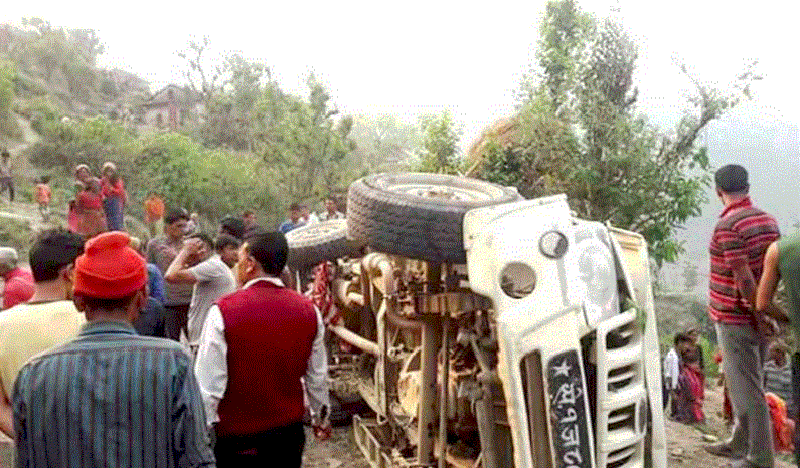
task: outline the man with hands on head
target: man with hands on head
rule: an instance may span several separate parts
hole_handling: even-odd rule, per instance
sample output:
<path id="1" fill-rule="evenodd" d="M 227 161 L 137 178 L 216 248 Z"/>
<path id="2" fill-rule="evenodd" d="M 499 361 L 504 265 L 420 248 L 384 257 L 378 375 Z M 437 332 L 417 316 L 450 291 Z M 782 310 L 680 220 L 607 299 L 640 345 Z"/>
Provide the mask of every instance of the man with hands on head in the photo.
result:
<path id="1" fill-rule="evenodd" d="M 190 348 L 194 352 L 197 346 L 203 326 L 210 308 L 218 299 L 236 290 L 236 283 L 230 268 L 223 261 L 214 248 L 214 244 L 210 237 L 205 234 L 195 234 L 187 237 L 177 255 L 165 272 L 165 280 L 170 283 L 177 284 L 190 284 L 194 285 L 188 313 L 187 328 L 187 337 Z"/>

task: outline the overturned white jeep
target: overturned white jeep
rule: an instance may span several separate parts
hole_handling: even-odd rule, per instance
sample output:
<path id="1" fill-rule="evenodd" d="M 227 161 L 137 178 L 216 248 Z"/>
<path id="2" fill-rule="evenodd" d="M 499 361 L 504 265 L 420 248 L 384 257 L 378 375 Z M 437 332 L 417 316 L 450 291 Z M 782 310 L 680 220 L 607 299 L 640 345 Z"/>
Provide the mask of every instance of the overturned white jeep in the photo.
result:
<path id="1" fill-rule="evenodd" d="M 346 375 L 374 413 L 373 418 L 354 417 L 355 441 L 374 468 L 443 466 L 499 468 L 634 467 L 666 467 L 666 456 L 659 353 L 646 245 L 641 235 L 574 218 L 563 195 L 523 201 L 515 190 L 477 180 L 445 175 L 407 173 L 372 175 L 354 182 L 348 191 L 347 220 L 327 222 L 289 232 L 290 263 L 298 268 L 318 265 L 314 290 L 329 318 L 335 317 L 329 328 L 343 350 L 336 357 L 336 379 Z"/>

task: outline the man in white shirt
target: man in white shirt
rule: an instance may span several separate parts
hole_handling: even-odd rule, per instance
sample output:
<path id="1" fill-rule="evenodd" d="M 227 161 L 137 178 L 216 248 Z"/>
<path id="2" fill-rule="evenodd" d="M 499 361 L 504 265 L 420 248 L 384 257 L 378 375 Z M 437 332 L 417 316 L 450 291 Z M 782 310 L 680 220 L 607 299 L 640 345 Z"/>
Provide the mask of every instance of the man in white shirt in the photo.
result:
<path id="1" fill-rule="evenodd" d="M 241 289 L 219 300 L 209 311 L 200 341 L 195 370 L 203 399 L 208 423 L 214 425 L 216 437 L 215 452 L 219 466 L 245 466 L 300 467 L 305 440 L 302 420 L 305 409 L 304 394 L 308 399 L 315 436 L 322 441 L 330 436 L 327 358 L 324 342 L 324 324 L 319 312 L 307 298 L 284 286 L 279 277 L 286 263 L 288 247 L 284 234 L 277 232 L 255 234 L 246 240 L 240 249 L 236 269 Z"/>
<path id="2" fill-rule="evenodd" d="M 663 377 L 664 381 L 663 404 L 666 410 L 669 401 L 674 401 L 674 392 L 678 387 L 678 381 L 680 373 L 680 359 L 676 350 L 678 339 L 682 334 L 676 334 L 675 341 L 675 346 L 670 349 L 664 358 L 663 365 Z M 672 416 L 674 412 L 671 409 L 669 415 Z"/>
<path id="3" fill-rule="evenodd" d="M 196 350 L 209 309 L 218 299 L 227 294 L 234 292 L 236 288 L 236 282 L 231 270 L 214 250 L 213 241 L 205 234 L 194 234 L 186 239 L 182 248 L 167 269 L 164 276 L 167 282 L 177 284 L 194 284 L 193 291 L 188 313 L 187 328 L 187 340 L 192 352 Z"/>
<path id="4" fill-rule="evenodd" d="M 307 205 L 301 205 L 301 221 L 303 226 L 307 226 L 317 224 L 320 222 L 320 218 L 318 217 L 316 213 L 310 211 Z"/>

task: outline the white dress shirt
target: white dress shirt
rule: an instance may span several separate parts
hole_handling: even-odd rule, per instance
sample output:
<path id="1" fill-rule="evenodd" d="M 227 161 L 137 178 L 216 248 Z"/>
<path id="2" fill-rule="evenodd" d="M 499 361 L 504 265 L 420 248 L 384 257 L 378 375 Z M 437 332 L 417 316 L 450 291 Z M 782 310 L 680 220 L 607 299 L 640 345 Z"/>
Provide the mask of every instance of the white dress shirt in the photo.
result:
<path id="1" fill-rule="evenodd" d="M 678 388 L 678 382 L 680 370 L 679 366 L 680 364 L 680 359 L 674 347 L 669 350 L 664 359 L 663 370 L 664 379 L 669 390 L 673 390 Z"/>
<path id="2" fill-rule="evenodd" d="M 218 406 L 225 392 L 228 380 L 227 357 L 227 343 L 225 342 L 224 325 L 220 310 L 215 303 L 209 310 L 200 339 L 200 343 L 195 364 L 195 371 L 206 413 L 207 424 L 211 425 L 219 421 Z M 324 324 L 319 310 L 315 307 L 318 326 L 304 380 L 304 386 L 310 407 L 312 418 L 318 416 L 323 405 L 330 408 L 327 363 L 327 353 L 324 342 Z M 250 281 L 244 285 L 243 290 L 260 281 L 266 281 L 284 288 L 283 281 L 273 277 L 261 277 Z"/>

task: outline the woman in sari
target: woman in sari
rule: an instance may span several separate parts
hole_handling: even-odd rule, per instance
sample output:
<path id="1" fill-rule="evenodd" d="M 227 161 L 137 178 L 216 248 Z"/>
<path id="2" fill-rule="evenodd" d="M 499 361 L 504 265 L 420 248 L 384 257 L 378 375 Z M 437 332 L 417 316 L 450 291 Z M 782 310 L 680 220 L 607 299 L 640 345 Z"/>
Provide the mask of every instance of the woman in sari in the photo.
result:
<path id="1" fill-rule="evenodd" d="M 75 205 L 77 217 L 77 233 L 82 235 L 88 239 L 106 231 L 107 229 L 106 219 L 102 204 L 101 189 L 99 180 L 93 177 L 88 183 L 83 190 L 78 194 Z"/>

